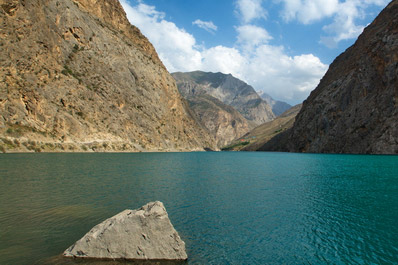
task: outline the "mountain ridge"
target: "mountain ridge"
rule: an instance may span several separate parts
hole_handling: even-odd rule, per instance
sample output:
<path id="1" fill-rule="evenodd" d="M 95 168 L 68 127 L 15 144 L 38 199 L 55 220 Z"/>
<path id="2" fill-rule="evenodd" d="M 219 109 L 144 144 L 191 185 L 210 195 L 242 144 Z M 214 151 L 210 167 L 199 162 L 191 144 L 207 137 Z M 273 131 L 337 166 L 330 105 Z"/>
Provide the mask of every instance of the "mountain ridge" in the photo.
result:
<path id="1" fill-rule="evenodd" d="M 398 0 L 393 0 L 360 35 L 355 43 L 335 59 L 318 86 L 303 103 L 302 109 L 296 118 L 293 128 L 268 142 L 259 150 L 301 152 L 326 153 L 390 154 L 398 154 L 398 148 L 398 32 Z"/>
<path id="2" fill-rule="evenodd" d="M 271 107 L 273 112 L 276 116 L 278 116 L 282 114 L 286 111 L 293 107 L 293 106 L 285 102 L 273 99 L 271 96 L 266 93 L 262 91 L 257 91 L 257 92 L 261 98 L 265 100 Z"/>
<path id="3" fill-rule="evenodd" d="M 188 105 L 179 93 L 174 80 L 159 59 L 153 46 L 137 28 L 129 23 L 122 7 L 117 0 L 66 0 L 62 1 L 48 0 L 28 1 L 20 0 L 0 1 L 1 44 L 0 59 L 0 114 L 0 150 L 5 151 L 62 151 L 75 152 L 98 151 L 186 151 L 210 149 L 217 149 L 216 144 L 205 128 L 196 122 Z"/>
<path id="4" fill-rule="evenodd" d="M 250 85 L 234 77 L 230 74 L 217 73 L 197 71 L 183 73 L 181 72 L 172 73 L 172 76 L 176 79 L 179 90 L 184 97 L 192 96 L 197 94 L 206 93 L 216 98 L 225 104 L 232 106 L 237 110 L 247 119 L 252 121 L 258 125 L 273 119 L 275 116 L 270 107 L 257 93 Z"/>
<path id="5" fill-rule="evenodd" d="M 171 74 L 176 80 L 177 86 L 180 92 L 188 101 L 201 122 L 210 132 L 216 140 L 219 147 L 225 146 L 235 139 L 243 135 L 258 125 L 275 117 L 269 105 L 263 100 L 259 96 L 251 86 L 229 74 L 217 73 L 198 71 L 184 73 L 180 72 Z"/>

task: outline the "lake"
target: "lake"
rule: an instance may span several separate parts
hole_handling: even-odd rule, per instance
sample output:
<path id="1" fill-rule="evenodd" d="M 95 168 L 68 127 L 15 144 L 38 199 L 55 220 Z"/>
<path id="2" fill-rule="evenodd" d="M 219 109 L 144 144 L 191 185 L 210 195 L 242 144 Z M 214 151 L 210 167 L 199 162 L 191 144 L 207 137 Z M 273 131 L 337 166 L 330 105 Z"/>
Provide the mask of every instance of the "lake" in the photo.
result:
<path id="1" fill-rule="evenodd" d="M 164 203 L 172 223 L 186 244 L 189 259 L 188 264 L 398 264 L 398 156 L 340 155 L 251 152 L 194 152 L 190 153 L 131 153 L 43 154 L 0 154 L 0 264 L 41 264 L 56 257 L 98 223 L 125 209 L 136 209 L 150 201 L 160 200 Z"/>

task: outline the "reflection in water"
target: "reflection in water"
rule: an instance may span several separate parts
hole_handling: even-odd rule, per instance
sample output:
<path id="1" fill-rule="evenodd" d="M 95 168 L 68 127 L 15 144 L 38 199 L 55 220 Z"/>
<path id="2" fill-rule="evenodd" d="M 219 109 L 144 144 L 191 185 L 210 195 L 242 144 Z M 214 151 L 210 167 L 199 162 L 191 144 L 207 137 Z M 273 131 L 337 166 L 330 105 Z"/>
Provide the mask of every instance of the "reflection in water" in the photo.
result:
<path id="1" fill-rule="evenodd" d="M 159 260 L 155 261 L 137 260 L 104 260 L 82 259 L 66 258 L 60 255 L 53 257 L 44 259 L 37 262 L 36 265 L 51 265 L 55 264 L 60 265 L 74 265 L 78 264 L 91 265 L 186 265 L 189 263 L 186 261 L 179 261 Z"/>
<path id="2" fill-rule="evenodd" d="M 82 154 L 0 154 L 0 264 L 74 264 L 81 261 L 64 259 L 58 255 L 80 238 L 95 225 L 125 209 L 135 209 L 150 201 L 159 200 L 165 204 L 171 221 L 186 243 L 190 264 L 300 264 L 307 263 L 350 264 L 354 263 L 365 264 L 395 263 L 398 259 L 398 174 L 398 156 L 313 155 L 309 154 L 210 152 L 203 153 Z M 91 261 L 82 261 L 89 264 L 98 264 Z"/>

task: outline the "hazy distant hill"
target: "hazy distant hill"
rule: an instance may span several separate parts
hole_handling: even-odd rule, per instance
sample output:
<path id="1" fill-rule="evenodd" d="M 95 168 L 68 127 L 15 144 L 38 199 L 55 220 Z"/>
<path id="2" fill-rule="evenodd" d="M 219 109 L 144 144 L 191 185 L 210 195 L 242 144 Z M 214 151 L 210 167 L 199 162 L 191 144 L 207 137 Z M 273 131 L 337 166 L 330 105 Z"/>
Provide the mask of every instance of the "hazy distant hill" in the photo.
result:
<path id="1" fill-rule="evenodd" d="M 118 0 L 8 0 L 1 1 L 0 10 L 1 35 L 0 42 L 0 130 L 0 150 L 5 151 L 140 151 L 202 150 L 206 148 L 216 148 L 214 140 L 194 119 L 190 110 L 178 91 L 174 80 L 160 61 L 154 48 L 138 29 L 129 23 Z"/>
<path id="2" fill-rule="evenodd" d="M 363 32 L 353 46 L 336 58 L 318 86 L 303 104 L 302 109 L 296 118 L 293 128 L 285 133 L 273 139 L 260 149 L 265 150 L 275 150 L 299 152 L 348 153 L 398 154 L 398 0 L 393 0 Z"/>
<path id="3" fill-rule="evenodd" d="M 287 103 L 282 101 L 274 100 L 271 96 L 266 93 L 262 91 L 257 91 L 261 98 L 265 100 L 272 108 L 273 113 L 277 116 L 281 115 L 283 113 L 292 107 L 291 105 Z"/>

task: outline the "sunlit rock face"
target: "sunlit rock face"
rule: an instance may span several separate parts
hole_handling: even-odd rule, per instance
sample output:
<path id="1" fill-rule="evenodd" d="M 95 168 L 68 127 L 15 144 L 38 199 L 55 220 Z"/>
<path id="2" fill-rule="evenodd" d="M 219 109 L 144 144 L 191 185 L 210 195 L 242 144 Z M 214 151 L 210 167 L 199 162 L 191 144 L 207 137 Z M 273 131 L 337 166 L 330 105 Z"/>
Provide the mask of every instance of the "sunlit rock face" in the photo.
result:
<path id="1" fill-rule="evenodd" d="M 0 5 L 0 19 L 1 27 L 0 36 L 0 145 L 1 151 L 181 151 L 216 149 L 214 139 L 195 121 L 187 104 L 179 93 L 174 80 L 163 65 L 152 45 L 140 31 L 129 23 L 121 5 L 117 0 L 13 0 L 7 1 L 1 0 Z"/>

